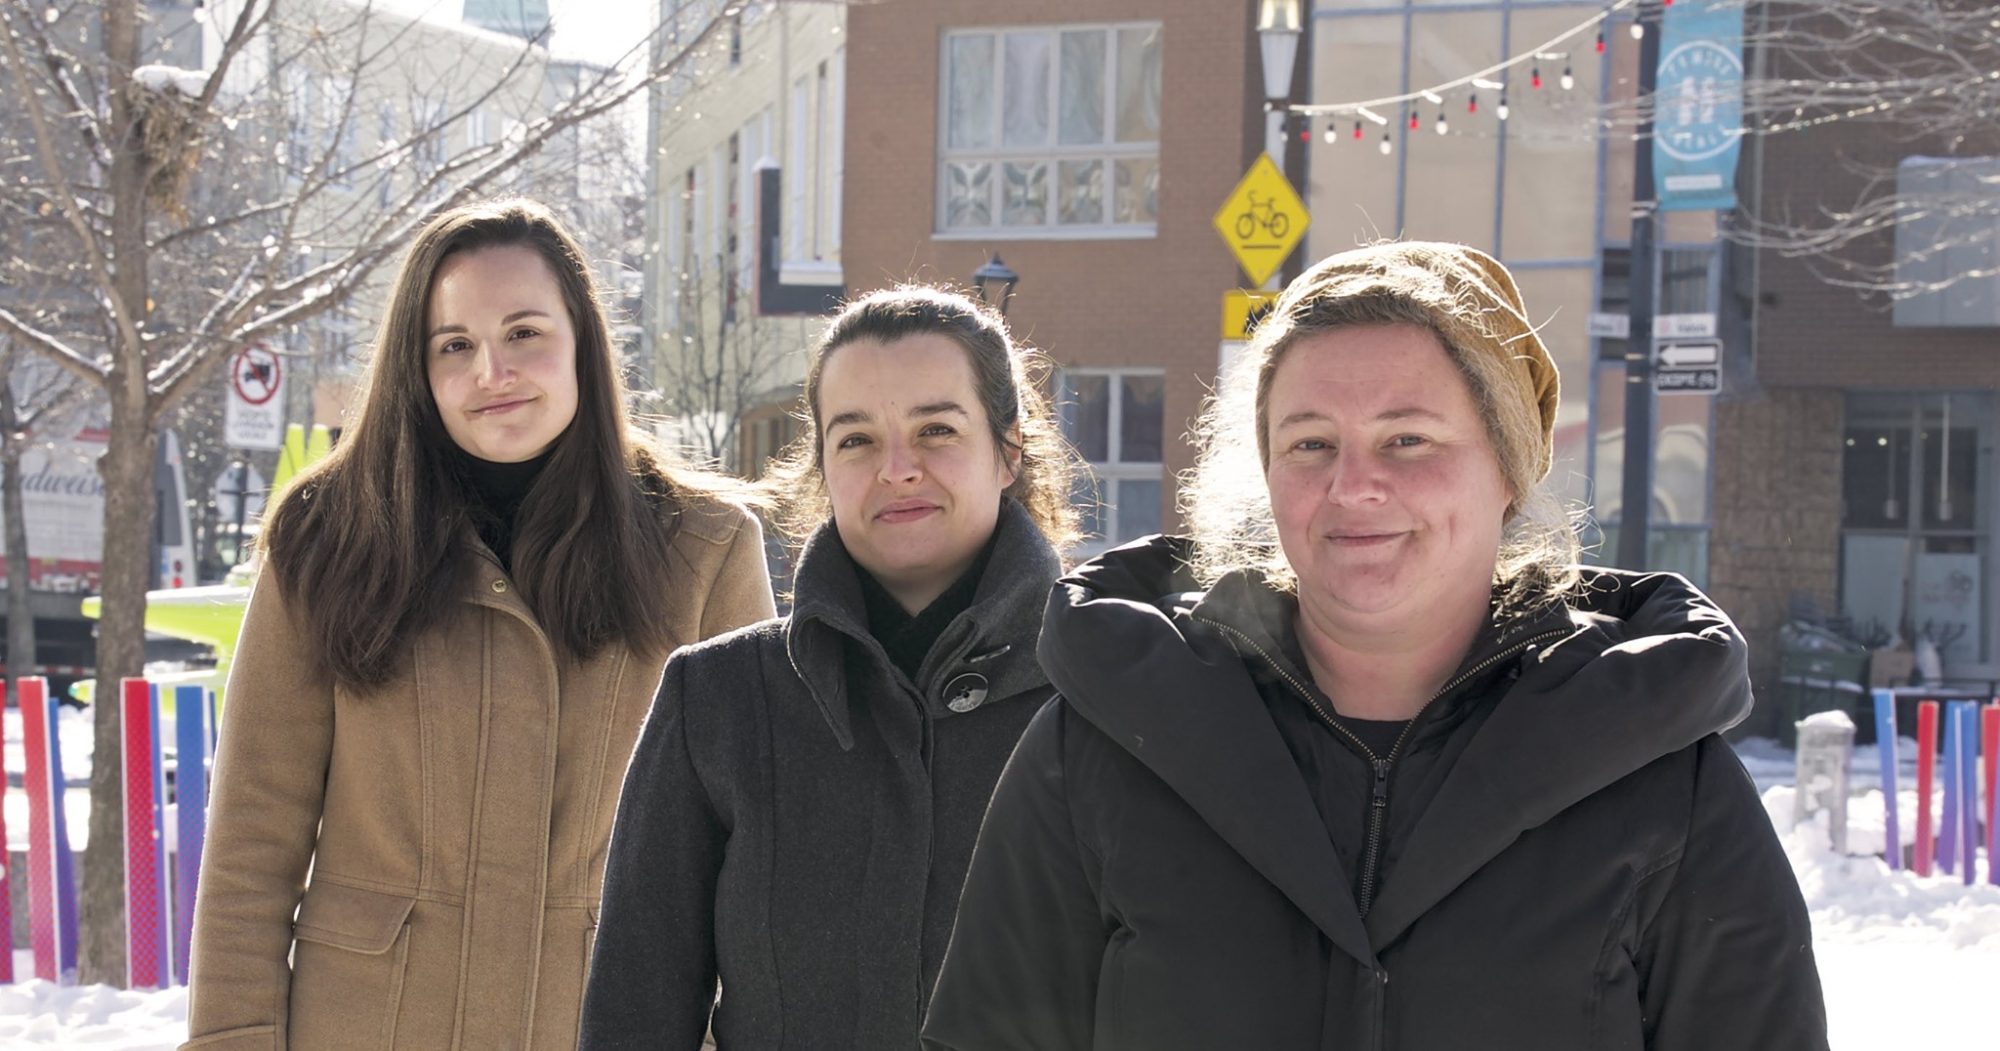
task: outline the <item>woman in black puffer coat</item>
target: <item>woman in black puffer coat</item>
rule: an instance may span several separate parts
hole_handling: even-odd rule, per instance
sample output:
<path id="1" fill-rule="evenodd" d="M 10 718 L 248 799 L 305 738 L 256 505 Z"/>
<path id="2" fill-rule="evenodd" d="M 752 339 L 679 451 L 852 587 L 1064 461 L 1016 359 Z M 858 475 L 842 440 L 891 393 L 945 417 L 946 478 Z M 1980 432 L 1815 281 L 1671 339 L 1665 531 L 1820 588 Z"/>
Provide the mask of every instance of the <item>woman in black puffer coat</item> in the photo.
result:
<path id="1" fill-rule="evenodd" d="M 1177 1051 L 1181 1049 L 1626 1049 L 1817 1051 L 1826 1047 L 1824 1012 L 1803 900 L 1751 782 L 1719 734 L 1750 707 L 1744 641 L 1725 615 L 1679 576 L 1578 569 L 1567 519 L 1537 492 L 1551 461 L 1557 378 L 1505 269 L 1458 245 L 1388 244 L 1328 258 L 1286 290 L 1202 428 L 1203 457 L 1189 491 L 1193 539 L 1158 538 L 1114 551 L 1065 578 L 1049 604 L 1040 653 L 1060 696 L 1035 718 L 995 792 L 925 1030 L 926 1046 L 957 1051 Z"/>
<path id="2" fill-rule="evenodd" d="M 804 393 L 812 427 L 788 467 L 794 533 L 812 527 L 796 570 L 793 613 L 674 655 L 630 765 L 616 818 L 581 1035 L 583 1048 L 697 1048 L 708 1026 L 722 1049 L 912 1048 L 949 935 L 967 862 L 994 783 L 1026 723 L 1052 693 L 1035 655 L 1041 612 L 1076 524 L 1068 502 L 1071 461 L 1018 350 L 995 314 L 963 296 L 911 287 L 861 298 L 835 319 L 813 355 Z"/>

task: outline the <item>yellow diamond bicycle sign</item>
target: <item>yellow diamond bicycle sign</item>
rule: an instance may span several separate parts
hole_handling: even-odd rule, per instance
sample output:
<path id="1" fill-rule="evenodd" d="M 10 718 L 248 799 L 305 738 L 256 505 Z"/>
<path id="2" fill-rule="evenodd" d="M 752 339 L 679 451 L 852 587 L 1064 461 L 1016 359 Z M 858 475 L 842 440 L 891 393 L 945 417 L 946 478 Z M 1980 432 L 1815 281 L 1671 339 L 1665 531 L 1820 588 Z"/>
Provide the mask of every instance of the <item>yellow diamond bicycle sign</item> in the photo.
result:
<path id="1" fill-rule="evenodd" d="M 1310 221 L 1305 205 L 1268 154 L 1261 154 L 1225 201 L 1214 217 L 1214 226 L 1231 249 L 1252 286 L 1264 284 L 1280 267 L 1301 239 Z"/>

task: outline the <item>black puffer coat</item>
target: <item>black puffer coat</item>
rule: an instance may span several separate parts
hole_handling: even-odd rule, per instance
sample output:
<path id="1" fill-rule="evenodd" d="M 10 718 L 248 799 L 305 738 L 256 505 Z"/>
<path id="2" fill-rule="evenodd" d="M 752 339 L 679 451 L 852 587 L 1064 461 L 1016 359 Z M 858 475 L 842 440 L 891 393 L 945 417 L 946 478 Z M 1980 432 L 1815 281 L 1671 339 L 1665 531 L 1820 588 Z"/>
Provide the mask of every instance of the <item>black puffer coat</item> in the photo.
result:
<path id="1" fill-rule="evenodd" d="M 794 613 L 681 651 L 672 658 L 631 761 L 616 817 L 581 1031 L 582 1049 L 696 1049 L 709 1023 L 723 1051 L 915 1048 L 929 992 L 946 947 L 966 867 L 993 785 L 1027 722 L 1053 693 L 1034 653 L 1043 607 L 1061 564 L 1026 512 L 1009 498 L 971 605 L 944 628 L 911 681 L 869 632 L 858 570 L 830 527 L 809 542 L 797 571 Z"/>
<path id="2" fill-rule="evenodd" d="M 1188 1049 L 1824 1049 L 1824 1014 L 1803 900 L 1751 782 L 1718 732 L 1749 707 L 1744 642 L 1728 619 L 1680 577 L 1592 571 L 1567 608 L 1490 627 L 1447 690 L 1414 721 L 1386 769 L 1312 711 L 1326 700 L 1295 667 L 1288 599 L 1243 577 L 1227 578 L 1207 594 L 1178 594 L 1174 540 L 1117 550 L 1066 578 L 1051 601 L 1040 650 L 1061 697 L 1038 714 L 1002 778 L 982 833 L 924 1035 L 930 1048 L 1137 1051 Z"/>

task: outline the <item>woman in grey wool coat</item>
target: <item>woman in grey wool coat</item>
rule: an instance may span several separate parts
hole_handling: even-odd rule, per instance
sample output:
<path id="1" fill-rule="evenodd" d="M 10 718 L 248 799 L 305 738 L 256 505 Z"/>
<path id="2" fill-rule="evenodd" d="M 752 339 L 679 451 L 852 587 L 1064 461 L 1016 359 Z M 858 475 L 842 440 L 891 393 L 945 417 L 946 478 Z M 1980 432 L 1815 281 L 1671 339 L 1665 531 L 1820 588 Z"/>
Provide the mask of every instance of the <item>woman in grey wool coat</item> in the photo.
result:
<path id="1" fill-rule="evenodd" d="M 670 662 L 628 771 L 614 830 L 580 1038 L 582 1048 L 698 1048 L 709 1028 L 720 1048 L 913 1048 L 950 932 L 969 857 L 994 784 L 1025 725 L 1052 692 L 1035 656 L 1041 614 L 1076 523 L 1068 501 L 1073 459 L 999 316 L 961 295 L 930 288 L 901 288 L 867 295 L 838 314 L 813 353 L 804 390 L 810 430 L 781 470 L 792 534 L 805 535 L 792 614 L 680 651 Z"/>

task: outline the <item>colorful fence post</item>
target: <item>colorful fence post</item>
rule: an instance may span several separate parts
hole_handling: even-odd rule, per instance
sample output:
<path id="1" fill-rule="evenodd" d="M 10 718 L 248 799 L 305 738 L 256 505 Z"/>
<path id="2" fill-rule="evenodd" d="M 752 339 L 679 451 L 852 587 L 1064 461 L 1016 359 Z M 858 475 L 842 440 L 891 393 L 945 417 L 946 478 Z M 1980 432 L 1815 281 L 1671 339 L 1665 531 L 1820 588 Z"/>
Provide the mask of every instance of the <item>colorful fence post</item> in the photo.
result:
<path id="1" fill-rule="evenodd" d="M 166 953 L 167 941 L 163 821 L 156 693 L 150 684 L 142 678 L 125 678 L 121 684 L 121 711 L 125 816 L 127 951 L 128 983 L 131 988 L 161 988 L 169 984 Z"/>
<path id="2" fill-rule="evenodd" d="M 176 686 L 177 766 L 175 795 L 177 811 L 177 860 L 175 868 L 174 937 L 174 973 L 179 984 L 187 984 L 189 951 L 199 869 L 204 839 L 209 747 L 207 690 L 199 685 Z"/>
<path id="3" fill-rule="evenodd" d="M 11 984 L 14 980 L 12 940 L 13 921 L 11 879 L 11 856 L 7 851 L 6 842 L 5 799 L 8 787 L 4 750 L 0 750 L 0 933 L 4 933 L 4 952 L 0 952 L 0 983 Z M 7 689 L 5 680 L 0 678 L 0 711 L 6 707 Z"/>
<path id="4" fill-rule="evenodd" d="M 1935 850 L 1933 800 L 1938 744 L 1939 703 L 1933 700 L 1923 700 L 1918 706 L 1917 807 L 1917 829 L 1913 869 L 1920 876 L 1932 875 Z"/>
<path id="5" fill-rule="evenodd" d="M 1985 774 L 1988 878 L 1989 884 L 2000 885 L 2000 819 L 2000 806 L 1996 806 L 1996 800 L 2000 800 L 2000 698 L 1982 709 L 1982 744 Z"/>
<path id="6" fill-rule="evenodd" d="M 1959 815 L 1962 787 L 1959 766 L 1960 745 L 1959 740 L 1960 725 L 1950 705 L 1946 704 L 1943 709 L 1944 748 L 1942 770 L 1943 790 L 1942 817 L 1938 841 L 1938 871 L 1942 873 L 1956 873 L 1959 850 Z"/>
<path id="7" fill-rule="evenodd" d="M 61 983 L 73 979 L 76 965 L 76 886 L 63 806 L 63 781 L 55 701 L 48 698 L 46 679 L 36 677 L 19 679 L 19 708 L 22 718 L 25 756 L 24 781 L 30 803 L 29 885 L 30 897 L 30 938 L 37 978 Z"/>
<path id="8" fill-rule="evenodd" d="M 1961 751 L 1959 765 L 1961 784 L 1961 843 L 1963 847 L 1962 882 L 1971 886 L 1976 880 L 1976 857 L 1979 843 L 1978 754 L 1978 706 L 1976 700 L 1953 703 L 1955 720 L 1960 724 L 1959 740 Z"/>
<path id="9" fill-rule="evenodd" d="M 1885 855 L 1889 868 L 1893 871 L 1902 869 L 1898 806 L 1898 744 L 1895 729 L 1895 696 L 1891 690 L 1878 689 L 1873 692 L 1875 724 L 1885 807 Z"/>

